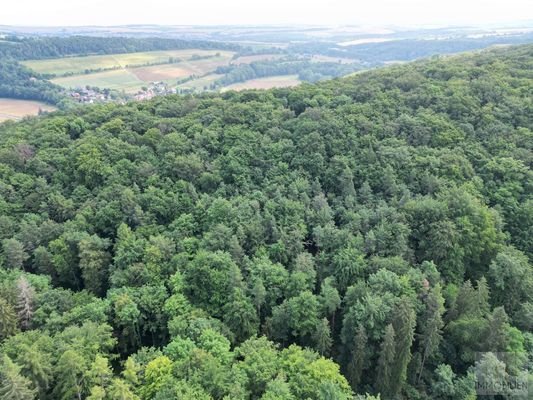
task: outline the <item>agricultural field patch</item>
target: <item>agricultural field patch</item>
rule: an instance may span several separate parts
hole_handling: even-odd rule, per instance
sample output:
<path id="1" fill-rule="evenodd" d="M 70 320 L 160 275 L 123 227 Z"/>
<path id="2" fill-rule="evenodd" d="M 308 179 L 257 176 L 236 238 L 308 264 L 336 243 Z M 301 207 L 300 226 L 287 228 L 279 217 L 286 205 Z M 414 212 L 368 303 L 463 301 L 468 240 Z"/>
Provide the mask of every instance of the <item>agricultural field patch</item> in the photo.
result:
<path id="1" fill-rule="evenodd" d="M 231 61 L 231 56 L 227 54 L 222 54 L 219 56 L 205 59 L 186 61 L 176 64 L 181 67 L 188 68 L 191 72 L 191 74 L 201 76 L 214 71 L 219 67 L 228 65 Z"/>
<path id="2" fill-rule="evenodd" d="M 0 98 L 0 122 L 7 120 L 17 120 L 30 115 L 37 115 L 41 111 L 54 111 L 56 108 L 48 104 L 38 101 L 14 99 Z"/>
<path id="3" fill-rule="evenodd" d="M 163 65 L 147 67 L 142 67 L 138 68 L 128 69 L 128 72 L 135 76 L 135 77 L 144 82 L 167 81 L 171 79 L 177 79 L 187 77 L 191 75 L 192 73 L 190 69 L 179 64 L 171 64 L 167 65 Z"/>
<path id="4" fill-rule="evenodd" d="M 232 84 L 225 87 L 220 90 L 223 92 L 230 90 L 235 90 L 237 91 L 249 89 L 267 89 L 285 87 L 289 87 L 296 86 L 301 83 L 297 75 L 283 75 L 279 76 L 276 76 L 254 79 L 243 82 Z"/>
<path id="5" fill-rule="evenodd" d="M 53 79 L 52 82 L 66 88 L 79 88 L 87 86 L 112 89 L 113 90 L 123 90 L 127 92 L 133 92 L 138 90 L 146 83 L 128 70 L 122 69 L 118 70 L 114 70 L 101 72 L 92 74 L 71 76 Z"/>
<path id="6" fill-rule="evenodd" d="M 205 59 L 186 61 L 174 64 L 168 64 L 127 69 L 128 71 L 142 81 L 147 83 L 157 81 L 163 81 L 172 84 L 177 80 L 183 78 L 193 75 L 202 76 L 214 71 L 217 67 L 227 65 L 230 61 L 231 57 L 225 55 L 222 56 Z"/>

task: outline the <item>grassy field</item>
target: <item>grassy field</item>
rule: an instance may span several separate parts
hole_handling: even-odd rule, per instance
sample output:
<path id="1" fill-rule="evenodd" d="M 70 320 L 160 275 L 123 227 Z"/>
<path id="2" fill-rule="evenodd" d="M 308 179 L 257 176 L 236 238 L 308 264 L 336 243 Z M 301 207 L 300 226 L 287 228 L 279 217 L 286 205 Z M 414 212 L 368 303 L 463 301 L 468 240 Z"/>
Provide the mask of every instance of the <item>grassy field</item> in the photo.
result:
<path id="1" fill-rule="evenodd" d="M 108 55 L 101 55 L 78 57 L 68 57 L 56 59 L 25 61 L 22 63 L 37 72 L 60 75 L 67 73 L 82 74 L 88 69 L 106 69 L 148 64 L 168 62 L 170 57 L 177 58 L 187 62 L 193 55 L 202 56 L 213 56 L 219 53 L 221 58 L 226 58 L 230 59 L 234 53 L 226 51 L 214 50 L 186 49 L 188 50 L 157 51 Z"/>
<path id="2" fill-rule="evenodd" d="M 7 120 L 16 120 L 20 119 L 25 116 L 32 115 L 37 115 L 39 112 L 39 110 L 46 111 L 52 111 L 56 109 L 52 106 L 41 102 L 36 101 L 12 99 L 0 98 L 0 122 Z"/>
<path id="3" fill-rule="evenodd" d="M 133 68 L 125 68 L 114 70 L 56 78 L 51 81 L 66 88 L 73 88 L 84 87 L 88 85 L 116 90 L 123 90 L 130 93 L 138 91 L 143 86 L 151 82 L 159 81 L 163 81 L 171 85 L 175 85 L 177 80 L 183 78 L 193 75 L 202 76 L 211 72 L 215 71 L 217 67 L 229 64 L 232 58 L 232 52 L 219 52 L 221 55 L 204 59 L 194 60 L 190 60 L 190 55 L 197 54 L 197 50 L 188 50 L 189 56 L 186 61 L 170 64 L 165 64 Z"/>
<path id="4" fill-rule="evenodd" d="M 222 92 L 230 90 L 237 90 L 235 91 L 250 89 L 268 89 L 278 87 L 290 87 L 298 85 L 301 81 L 299 80 L 297 75 L 284 75 L 280 76 L 276 76 L 254 79 L 239 83 L 232 84 L 222 88 Z"/>

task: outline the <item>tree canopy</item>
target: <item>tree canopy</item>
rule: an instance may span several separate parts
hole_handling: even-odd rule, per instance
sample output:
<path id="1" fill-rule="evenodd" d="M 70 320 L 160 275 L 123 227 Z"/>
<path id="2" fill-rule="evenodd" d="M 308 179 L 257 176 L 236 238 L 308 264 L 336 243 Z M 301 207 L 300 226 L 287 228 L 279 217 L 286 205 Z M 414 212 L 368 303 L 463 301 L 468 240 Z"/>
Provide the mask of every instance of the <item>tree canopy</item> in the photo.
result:
<path id="1" fill-rule="evenodd" d="M 88 106 L 0 126 L 0 399 L 265 399 L 313 400 L 365 398 L 474 399 L 474 369 L 520 377 L 533 359 L 532 177 L 533 113 L 532 93 L 533 45 L 432 59 L 357 74 L 351 77 L 286 89 L 159 97 L 149 101 Z M 503 353 L 513 356 L 504 360 L 496 358 Z"/>

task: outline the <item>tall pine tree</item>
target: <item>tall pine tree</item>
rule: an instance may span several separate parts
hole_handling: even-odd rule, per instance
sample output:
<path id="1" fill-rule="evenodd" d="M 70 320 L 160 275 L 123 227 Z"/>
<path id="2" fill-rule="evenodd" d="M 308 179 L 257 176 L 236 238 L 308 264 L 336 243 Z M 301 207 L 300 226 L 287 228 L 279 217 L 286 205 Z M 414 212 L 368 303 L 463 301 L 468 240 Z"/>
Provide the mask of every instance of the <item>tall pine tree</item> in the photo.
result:
<path id="1" fill-rule="evenodd" d="M 315 349 L 323 356 L 329 355 L 328 354 L 332 344 L 332 338 L 331 340 L 329 321 L 325 318 L 324 318 L 318 322 L 316 329 L 313 335 L 313 340 Z"/>
<path id="2" fill-rule="evenodd" d="M 384 337 L 381 346 L 378 362 L 377 380 L 376 383 L 377 389 L 384 399 L 389 398 L 392 393 L 392 377 L 395 359 L 395 354 L 396 350 L 395 343 L 395 332 L 391 323 L 386 328 Z"/>
<path id="3" fill-rule="evenodd" d="M 356 336 L 354 337 L 351 358 L 348 367 L 348 379 L 351 386 L 354 391 L 357 391 L 357 388 L 361 381 L 362 373 L 365 367 L 368 355 L 368 351 L 367 347 L 368 337 L 365 328 L 361 325 L 359 325 Z"/>
<path id="4" fill-rule="evenodd" d="M 442 331 L 443 323 L 442 316 L 445 310 L 444 305 L 444 299 L 441 293 L 440 285 L 437 284 L 434 288 L 430 290 L 426 299 L 426 308 L 423 319 L 421 328 L 420 343 L 421 360 L 417 379 L 418 383 L 420 381 L 425 363 L 429 357 L 437 351 L 442 337 Z"/>
<path id="5" fill-rule="evenodd" d="M 411 358 L 411 348 L 414 336 L 414 332 L 416 323 L 416 317 L 411 300 L 404 296 L 400 301 L 396 309 L 393 325 L 396 335 L 395 348 L 395 359 L 392 380 L 391 394 L 395 396 L 399 393 L 406 380 L 407 374 L 407 368 Z"/>

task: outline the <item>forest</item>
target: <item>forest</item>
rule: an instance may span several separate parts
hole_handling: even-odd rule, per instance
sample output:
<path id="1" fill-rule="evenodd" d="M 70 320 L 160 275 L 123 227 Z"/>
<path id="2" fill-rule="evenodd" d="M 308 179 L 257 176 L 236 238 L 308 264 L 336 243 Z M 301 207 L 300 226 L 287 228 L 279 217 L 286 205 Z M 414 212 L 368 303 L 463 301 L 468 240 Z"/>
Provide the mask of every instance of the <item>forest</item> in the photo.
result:
<path id="1" fill-rule="evenodd" d="M 314 62 L 307 60 L 303 60 L 296 58 L 286 57 L 286 59 L 281 60 L 271 60 L 255 62 L 248 64 L 234 64 L 227 66 L 218 67 L 215 72 L 225 75 L 214 82 L 213 86 L 223 86 L 252 79 L 260 78 L 270 76 L 296 74 L 302 81 L 315 83 L 320 80 L 335 78 L 347 75 L 363 68 L 361 64 L 357 63 L 323 62 Z"/>
<path id="2" fill-rule="evenodd" d="M 36 73 L 15 61 L 0 59 L 0 97 L 19 99 L 27 99 L 38 100 L 53 104 L 66 103 L 64 98 L 63 89 L 49 81 L 43 76 Z"/>
<path id="3" fill-rule="evenodd" d="M 533 359 L 533 111 L 533 44 L 424 60 L 289 89 L 163 96 L 144 102 L 92 105 L 0 125 L 0 399 L 219 400 L 475 399 L 479 376 L 490 382 L 515 379 L 533 386 L 530 368 Z M 500 392 L 500 398 L 529 398 L 527 392 Z"/>
<path id="4" fill-rule="evenodd" d="M 205 49 L 236 50 L 241 49 L 238 45 L 227 43 L 196 40 L 189 40 L 158 38 L 103 37 L 79 36 L 55 37 L 27 37 L 7 36 L 0 41 L 0 59 L 30 60 L 101 54 L 113 54 L 162 50 L 173 50 L 194 48 Z"/>

